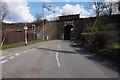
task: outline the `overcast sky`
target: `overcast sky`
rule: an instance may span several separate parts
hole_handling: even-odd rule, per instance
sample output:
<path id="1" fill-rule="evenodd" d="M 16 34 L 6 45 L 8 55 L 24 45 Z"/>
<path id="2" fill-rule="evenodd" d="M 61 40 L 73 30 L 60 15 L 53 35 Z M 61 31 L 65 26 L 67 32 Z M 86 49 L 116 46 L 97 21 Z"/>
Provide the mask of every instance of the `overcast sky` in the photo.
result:
<path id="1" fill-rule="evenodd" d="M 4 22 L 11 23 L 27 22 L 33 22 L 31 21 L 35 20 L 35 14 L 36 12 L 42 14 L 42 7 L 43 3 L 42 0 L 29 0 L 30 1 L 26 0 L 5 0 L 3 1 L 7 2 L 9 9 L 10 13 L 9 11 L 10 14 L 8 16 L 10 17 L 6 19 L 5 18 Z M 58 16 L 62 16 L 62 14 L 70 15 L 75 14 L 80 14 L 80 18 L 93 17 L 95 16 L 95 14 L 93 10 L 90 9 L 93 7 L 94 7 L 93 2 L 90 2 L 94 0 L 89 1 L 91 0 L 86 0 L 86 2 L 83 1 L 85 0 L 74 0 L 74 3 L 73 0 L 43 0 L 45 2 L 46 6 L 52 5 L 53 7 L 50 8 L 56 12 L 55 16 L 58 17 Z M 53 13 L 46 10 L 45 11 L 45 18 L 49 20 L 52 20 L 54 17 Z M 116 1 L 118 0 L 113 0 Z"/>

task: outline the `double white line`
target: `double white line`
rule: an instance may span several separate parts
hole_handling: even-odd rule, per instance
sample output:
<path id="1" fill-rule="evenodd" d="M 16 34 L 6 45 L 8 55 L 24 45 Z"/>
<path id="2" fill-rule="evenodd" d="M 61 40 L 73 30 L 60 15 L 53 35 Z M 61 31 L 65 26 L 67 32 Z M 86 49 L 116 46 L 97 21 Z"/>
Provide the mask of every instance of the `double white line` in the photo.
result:
<path id="1" fill-rule="evenodd" d="M 56 57 L 57 63 L 59 67 L 61 66 L 59 61 L 58 54 L 58 50 L 56 53 Z M 60 44 L 58 47 L 59 50 L 60 46 Z"/>
<path id="2" fill-rule="evenodd" d="M 19 56 L 20 54 L 21 53 L 17 53 L 15 54 L 10 57 L 9 56 L 6 60 L 2 60 L 6 58 L 6 56 L 4 56 L 0 57 L 0 63 L 2 64 L 8 61 L 7 59 L 11 59 L 15 57 L 15 56 Z"/>
<path id="3" fill-rule="evenodd" d="M 1 58 L 0 56 L 0 60 L 4 59 L 5 57 L 6 59 L 6 56 L 2 56 Z"/>
<path id="4" fill-rule="evenodd" d="M 1 58 L 0 56 L 0 60 L 1 62 L 0 63 L 4 63 L 8 61 L 9 60 L 6 60 L 2 61 L 2 59 L 6 58 L 6 56 L 2 56 Z"/>

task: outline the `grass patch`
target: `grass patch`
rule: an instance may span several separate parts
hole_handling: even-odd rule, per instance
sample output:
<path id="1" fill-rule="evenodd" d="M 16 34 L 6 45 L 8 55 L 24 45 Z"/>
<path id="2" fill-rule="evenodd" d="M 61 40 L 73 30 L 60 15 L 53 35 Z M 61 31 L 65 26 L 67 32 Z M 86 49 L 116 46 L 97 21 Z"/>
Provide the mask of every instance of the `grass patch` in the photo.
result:
<path id="1" fill-rule="evenodd" d="M 13 48 L 23 46 L 25 46 L 25 42 L 19 42 L 21 43 L 17 43 L 5 45 L 2 46 L 2 50 L 9 49 L 9 48 Z M 29 45 L 41 42 L 48 41 L 50 40 L 39 40 L 41 39 L 33 41 L 28 41 L 28 45 Z"/>
<path id="2" fill-rule="evenodd" d="M 120 44 L 118 43 L 114 43 L 113 46 L 114 49 L 120 49 Z"/>

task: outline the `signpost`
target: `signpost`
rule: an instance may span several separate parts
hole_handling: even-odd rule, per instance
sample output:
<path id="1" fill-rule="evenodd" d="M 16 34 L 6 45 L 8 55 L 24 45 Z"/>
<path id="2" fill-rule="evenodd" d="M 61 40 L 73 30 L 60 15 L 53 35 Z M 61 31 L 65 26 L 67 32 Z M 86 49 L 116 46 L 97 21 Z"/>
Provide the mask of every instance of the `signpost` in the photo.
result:
<path id="1" fill-rule="evenodd" d="M 27 46 L 27 33 L 28 27 L 26 25 L 22 28 L 25 30 L 25 46 Z"/>
<path id="2" fill-rule="evenodd" d="M 34 33 L 34 41 L 35 39 L 35 25 L 33 23 L 32 28 L 32 29 Z"/>

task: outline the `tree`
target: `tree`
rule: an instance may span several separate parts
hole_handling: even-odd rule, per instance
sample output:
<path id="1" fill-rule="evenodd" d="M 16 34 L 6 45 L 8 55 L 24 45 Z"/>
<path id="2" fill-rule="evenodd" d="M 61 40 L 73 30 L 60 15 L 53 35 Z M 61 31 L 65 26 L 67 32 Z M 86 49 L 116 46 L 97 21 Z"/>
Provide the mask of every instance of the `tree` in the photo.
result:
<path id="1" fill-rule="evenodd" d="M 108 2 L 104 2 L 102 8 L 103 8 L 103 12 L 100 14 L 105 15 L 111 15 L 115 13 L 116 13 L 117 9 L 118 9 L 118 5 L 117 2 L 114 2 L 110 1 Z"/>
<path id="2" fill-rule="evenodd" d="M 120 12 L 120 0 L 118 3 L 118 9 Z"/>
<path id="3" fill-rule="evenodd" d="M 104 10 L 103 13 L 105 15 L 112 15 L 113 9 L 113 3 L 111 2 L 105 2 L 103 7 L 104 7 L 105 12 Z"/>
<path id="4" fill-rule="evenodd" d="M 41 26 L 42 24 L 42 16 L 43 18 L 42 14 L 36 12 L 35 15 L 36 21 L 35 19 L 34 23 L 36 26 Z"/>
<path id="5" fill-rule="evenodd" d="M 42 14 L 38 13 L 35 14 L 36 19 L 35 23 L 36 21 L 36 25 L 41 25 L 42 21 L 42 16 L 43 18 Z"/>
<path id="6" fill-rule="evenodd" d="M 93 11 L 95 11 L 97 18 L 99 16 L 108 15 L 117 14 L 118 12 L 118 4 L 117 3 L 119 2 L 113 2 L 112 0 L 108 0 L 110 1 L 108 2 L 103 1 L 93 0 L 94 2 L 93 1 L 94 4 L 92 8 Z"/>
<path id="7" fill-rule="evenodd" d="M 99 17 L 101 12 L 103 11 L 102 4 L 103 6 L 103 2 L 97 0 L 93 0 L 94 2 L 93 1 L 94 5 L 92 8 L 93 12 L 94 10 L 96 14 L 96 17 Z"/>
<path id="8" fill-rule="evenodd" d="M 6 2 L 0 1 L 1 9 L 1 17 L 2 23 L 4 19 L 8 16 L 9 12 L 8 6 Z"/>
<path id="9" fill-rule="evenodd" d="M 1 7 L 2 2 L 0 0 L 0 23 L 2 19 L 1 12 L 2 14 L 2 5 Z"/>
<path id="10" fill-rule="evenodd" d="M 38 13 L 35 14 L 36 18 L 36 21 L 41 21 L 42 16 L 43 18 L 42 14 Z"/>

